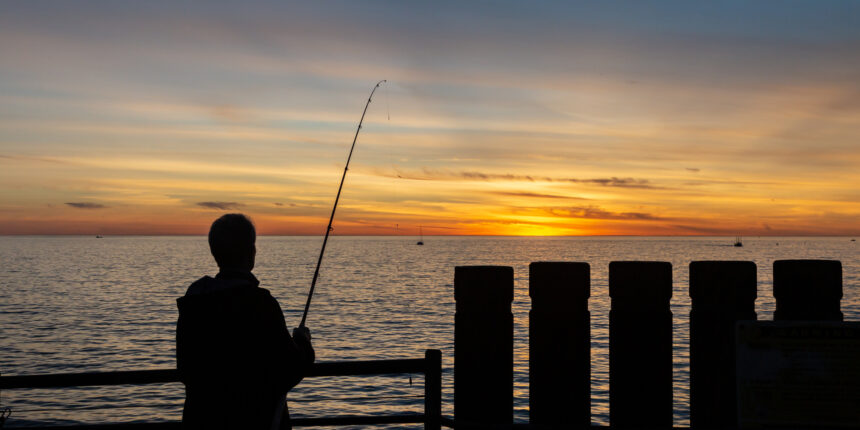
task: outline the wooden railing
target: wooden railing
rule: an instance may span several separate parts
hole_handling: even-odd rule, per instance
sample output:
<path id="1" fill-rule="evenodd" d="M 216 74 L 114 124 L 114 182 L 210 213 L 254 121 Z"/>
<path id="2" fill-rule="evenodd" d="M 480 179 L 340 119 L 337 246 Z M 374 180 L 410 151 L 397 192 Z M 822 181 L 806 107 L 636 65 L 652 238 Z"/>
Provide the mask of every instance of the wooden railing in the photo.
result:
<path id="1" fill-rule="evenodd" d="M 315 363 L 305 377 L 368 376 L 390 374 L 424 374 L 424 413 L 416 413 L 381 415 L 344 415 L 327 417 L 294 418 L 290 421 L 294 427 L 320 426 L 375 425 L 383 424 L 422 423 L 426 429 L 439 429 L 443 422 L 451 423 L 441 417 L 441 351 L 429 349 L 425 351 L 425 358 L 413 359 Z M 179 382 L 178 370 L 173 369 L 88 373 L 0 376 L 0 390 L 31 388 L 54 388 L 105 385 L 134 385 Z M 181 428 L 181 422 L 162 422 L 158 423 L 134 423 L 35 427 L 43 429 L 72 429 L 76 430 L 93 429 L 163 430 Z"/>

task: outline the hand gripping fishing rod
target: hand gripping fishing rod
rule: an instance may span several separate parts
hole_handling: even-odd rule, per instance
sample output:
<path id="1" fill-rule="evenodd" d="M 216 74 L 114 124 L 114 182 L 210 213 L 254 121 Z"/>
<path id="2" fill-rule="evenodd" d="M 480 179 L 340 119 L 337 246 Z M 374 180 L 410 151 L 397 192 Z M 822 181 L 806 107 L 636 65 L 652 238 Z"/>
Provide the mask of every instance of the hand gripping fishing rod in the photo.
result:
<path id="1" fill-rule="evenodd" d="M 361 128 L 365 115 L 376 89 L 383 83 L 388 82 L 385 80 L 380 80 L 374 87 L 371 92 L 363 112 L 352 143 L 337 193 L 326 231 L 324 239 L 308 295 L 302 318 L 299 327 L 304 327 L 312 298 L 314 293 L 315 287 L 319 274 L 321 264 L 329 235 L 332 228 L 332 224 L 335 213 L 348 168 L 358 135 Z"/>

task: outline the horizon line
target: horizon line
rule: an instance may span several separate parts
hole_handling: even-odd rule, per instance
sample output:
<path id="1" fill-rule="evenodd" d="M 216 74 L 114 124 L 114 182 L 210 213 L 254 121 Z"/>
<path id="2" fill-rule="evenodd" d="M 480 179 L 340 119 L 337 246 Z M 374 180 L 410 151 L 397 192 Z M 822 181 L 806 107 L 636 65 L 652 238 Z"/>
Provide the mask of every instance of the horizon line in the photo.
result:
<path id="1" fill-rule="evenodd" d="M 616 235 L 610 234 L 570 235 L 510 235 L 500 234 L 496 235 L 480 234 L 424 234 L 425 237 L 521 237 L 525 238 L 538 237 L 568 237 L 572 238 L 583 237 L 728 237 L 754 238 L 777 237 L 854 237 L 860 234 L 793 234 L 783 235 L 779 234 L 763 235 L 759 234 L 755 235 L 732 234 L 728 235 L 712 234 L 685 234 L 665 235 L 657 234 L 653 235 L 639 234 L 620 234 Z M 147 234 L 137 234 L 133 233 L 125 234 L 102 234 L 44 233 L 3 233 L 0 237 L 48 236 L 89 237 L 99 236 L 104 237 L 165 237 L 169 236 L 182 237 L 206 237 L 207 233 L 194 234 L 157 233 Z M 419 237 L 419 235 L 368 234 L 350 234 L 346 235 L 330 235 L 340 237 Z M 325 234 L 257 234 L 257 237 L 267 236 L 272 237 L 323 237 Z"/>

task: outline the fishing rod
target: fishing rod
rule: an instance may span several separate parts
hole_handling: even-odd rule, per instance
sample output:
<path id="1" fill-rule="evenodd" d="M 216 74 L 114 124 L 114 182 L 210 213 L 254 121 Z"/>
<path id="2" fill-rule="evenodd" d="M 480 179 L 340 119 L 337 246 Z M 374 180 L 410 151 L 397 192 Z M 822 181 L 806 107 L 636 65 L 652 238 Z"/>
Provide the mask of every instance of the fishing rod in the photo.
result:
<path id="1" fill-rule="evenodd" d="M 359 132 L 362 126 L 363 120 L 376 89 L 383 83 L 387 82 L 387 80 L 381 80 L 376 84 L 372 90 L 365 106 L 352 143 L 336 196 L 328 224 L 318 260 L 308 295 L 302 318 L 299 327 L 304 327 L 312 298 L 314 293 L 316 283 L 318 279 L 321 264 L 329 235 L 332 228 L 332 224 L 335 213 L 348 168 Z"/>

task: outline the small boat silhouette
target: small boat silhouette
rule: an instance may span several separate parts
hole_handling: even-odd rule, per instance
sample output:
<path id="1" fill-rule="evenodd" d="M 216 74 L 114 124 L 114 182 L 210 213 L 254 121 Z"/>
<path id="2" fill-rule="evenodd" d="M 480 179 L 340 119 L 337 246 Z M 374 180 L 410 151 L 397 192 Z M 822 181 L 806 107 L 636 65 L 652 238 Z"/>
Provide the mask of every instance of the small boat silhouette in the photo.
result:
<path id="1" fill-rule="evenodd" d="M 740 236 L 736 236 L 734 245 L 732 246 L 738 247 L 742 247 L 743 245 L 742 240 Z"/>
<path id="2" fill-rule="evenodd" d="M 418 245 L 424 245 L 423 238 L 423 231 L 421 226 L 419 226 L 419 241 L 415 244 Z"/>

